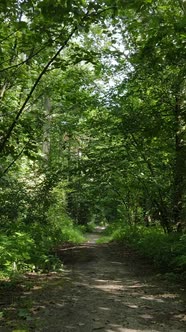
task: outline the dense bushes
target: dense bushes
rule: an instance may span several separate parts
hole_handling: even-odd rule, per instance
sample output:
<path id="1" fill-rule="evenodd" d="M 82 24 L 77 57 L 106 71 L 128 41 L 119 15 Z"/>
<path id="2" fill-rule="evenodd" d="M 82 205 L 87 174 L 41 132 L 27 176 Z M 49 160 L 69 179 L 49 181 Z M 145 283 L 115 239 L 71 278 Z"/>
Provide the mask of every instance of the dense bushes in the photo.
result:
<path id="1" fill-rule="evenodd" d="M 49 224 L 43 228 L 37 224 L 27 227 L 27 231 L 22 231 L 16 232 L 10 236 L 4 235 L 0 235 L 0 267 L 3 275 L 10 275 L 15 272 L 38 271 L 55 270 L 61 268 L 61 262 L 52 254 L 51 254 L 54 247 L 65 242 L 69 242 L 80 243 L 83 239 L 81 232 L 76 228 L 74 228 L 72 221 L 68 217 L 63 215 L 61 219 L 61 223 L 57 225 L 53 225 Z"/>
<path id="2" fill-rule="evenodd" d="M 123 226 L 119 226 L 113 230 L 113 226 L 111 226 L 110 231 L 108 228 L 107 232 L 112 232 L 112 240 L 116 241 L 131 247 L 138 250 L 137 251 L 141 254 L 147 257 L 160 269 L 165 272 L 173 272 L 186 273 L 186 234 L 182 235 L 176 233 L 168 234 L 163 233 L 161 229 L 154 227 L 154 228 Z"/>
<path id="3" fill-rule="evenodd" d="M 25 197 L 25 205 L 24 214 L 22 214 L 18 205 L 17 210 L 18 212 L 13 224 L 11 219 L 2 229 L 2 232 L 0 236 L 0 262 L 1 276 L 9 276 L 12 274 L 28 271 L 41 271 L 55 270 L 61 268 L 62 264 L 56 256 L 52 253 L 55 247 L 67 242 L 80 243 L 84 240 L 81 230 L 75 226 L 73 222 L 67 214 L 65 210 L 65 195 L 60 183 L 59 185 L 45 193 L 45 197 L 42 193 L 43 200 L 40 200 L 36 197 L 32 197 L 33 202 L 32 209 L 29 206 L 29 195 Z M 38 191 L 38 195 L 42 195 Z M 48 202 L 48 206 L 46 205 L 46 201 Z"/>

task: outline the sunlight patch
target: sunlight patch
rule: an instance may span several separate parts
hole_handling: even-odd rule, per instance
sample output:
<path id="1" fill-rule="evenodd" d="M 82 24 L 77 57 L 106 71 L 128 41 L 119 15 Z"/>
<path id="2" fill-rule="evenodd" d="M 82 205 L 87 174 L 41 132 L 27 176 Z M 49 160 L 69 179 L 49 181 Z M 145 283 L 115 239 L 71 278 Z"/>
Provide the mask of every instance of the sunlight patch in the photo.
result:
<path id="1" fill-rule="evenodd" d="M 154 296 L 143 296 L 140 298 L 146 300 L 155 301 L 160 303 L 164 303 L 164 300 L 157 298 Z"/>
<path id="2" fill-rule="evenodd" d="M 180 297 L 177 295 L 179 294 L 175 294 L 167 293 L 169 294 L 164 294 L 160 295 L 160 297 L 165 298 L 172 298 L 172 299 Z"/>
<path id="3" fill-rule="evenodd" d="M 109 292 L 114 290 L 118 291 L 120 290 L 124 290 L 125 288 L 124 286 L 112 284 L 108 284 L 104 285 L 95 285 L 95 288 L 105 290 L 103 291 L 107 291 Z"/>
<path id="4" fill-rule="evenodd" d="M 157 330 L 153 330 L 151 329 L 152 330 L 147 329 L 149 330 L 145 329 L 141 330 L 142 329 L 132 329 L 123 327 L 116 325 L 111 326 L 114 328 L 117 328 L 117 331 L 120 332 L 161 332 Z M 107 332 L 113 332 L 113 331 L 112 329 L 108 329 L 108 330 L 105 331 Z"/>
<path id="5" fill-rule="evenodd" d="M 110 311 L 111 309 L 107 307 L 99 307 L 100 310 L 106 311 Z"/>
<path id="6" fill-rule="evenodd" d="M 126 305 L 130 308 L 135 309 L 139 308 L 139 306 L 131 304 Z"/>

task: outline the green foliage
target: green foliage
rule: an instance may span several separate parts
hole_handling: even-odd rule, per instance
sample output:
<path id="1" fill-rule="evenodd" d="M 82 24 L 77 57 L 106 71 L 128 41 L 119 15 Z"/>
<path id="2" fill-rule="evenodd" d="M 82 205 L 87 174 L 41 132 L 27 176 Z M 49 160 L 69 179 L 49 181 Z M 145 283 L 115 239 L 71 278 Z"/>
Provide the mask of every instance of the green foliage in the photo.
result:
<path id="1" fill-rule="evenodd" d="M 96 224 L 94 222 L 90 222 L 84 225 L 80 225 L 79 228 L 84 233 L 90 233 L 95 230 Z"/>
<path id="2" fill-rule="evenodd" d="M 54 248 L 66 242 L 77 243 L 81 243 L 84 239 L 80 229 L 74 226 L 73 222 L 65 212 L 65 193 L 60 182 L 59 185 L 53 188 L 50 192 L 48 199 L 49 205 L 47 209 L 45 199 L 43 201 L 45 212 L 45 216 L 41 224 L 37 219 L 33 220 L 28 216 L 23 218 L 19 213 L 19 218 L 15 219 L 15 224 L 11 231 L 8 231 L 8 235 L 5 234 L 0 236 L 0 266 L 4 273 L 9 275 L 26 271 L 38 271 L 55 270 L 61 268 L 61 263 L 55 255 L 53 254 Z M 33 205 L 32 208 L 37 210 L 32 211 L 32 217 L 41 214 L 43 207 L 40 201 L 40 205 Z M 5 229 L 6 232 L 10 228 L 9 223 Z M 29 198 L 25 196 L 25 201 Z M 38 212 L 37 209 L 41 209 Z M 29 208 L 27 213 L 29 213 Z"/>
<path id="3" fill-rule="evenodd" d="M 107 243 L 109 243 L 111 240 L 112 242 L 112 236 L 103 236 L 95 242 L 98 244 Z"/>
<path id="4" fill-rule="evenodd" d="M 48 249 L 48 245 L 45 249 L 44 243 L 38 243 L 33 239 L 29 233 L 17 232 L 13 235 L 8 237 L 6 236 L 0 236 L 0 264 L 1 268 L 7 276 L 13 275 L 17 273 L 22 273 L 28 271 L 42 271 L 55 269 L 61 267 L 60 262 L 54 256 L 50 255 Z"/>
<path id="5" fill-rule="evenodd" d="M 63 267 L 59 259 L 52 253 L 57 246 L 67 242 L 76 243 L 81 243 L 84 238 L 79 230 L 73 227 L 73 223 L 69 218 L 62 216 L 60 224 L 53 226 L 48 224 L 44 231 L 42 226 L 36 225 L 34 227 L 26 228 L 27 232 L 17 232 L 11 236 L 1 235 L 0 238 L 0 266 L 4 273 L 8 275 L 30 271 L 48 271 L 61 269 Z"/>
<path id="6" fill-rule="evenodd" d="M 57 245 L 64 242 L 81 243 L 84 239 L 80 230 L 78 227 L 75 227 L 73 222 L 67 214 L 65 209 L 66 205 L 65 198 L 65 192 L 63 188 L 61 183 L 59 183 L 58 186 L 54 187 L 52 191 L 51 192 L 51 205 L 49 209 L 48 208 L 47 219 L 47 225 L 48 229 L 46 233 L 48 233 L 48 239 L 49 243 L 51 238 L 52 243 L 56 242 L 56 246 Z"/>
<path id="7" fill-rule="evenodd" d="M 174 251 L 176 255 L 176 256 L 173 261 L 173 265 L 174 264 L 179 267 L 177 268 L 184 269 L 186 272 L 186 253 L 185 255 L 186 249 L 186 236 L 185 234 L 181 236 L 180 235 L 179 241 L 175 243 L 174 247 Z"/>
<path id="8" fill-rule="evenodd" d="M 90 229 L 92 219 L 97 223 L 103 220 L 111 225 L 107 229 L 108 234 L 113 231 L 113 220 L 120 220 L 131 226 L 127 228 L 119 227 L 114 236 L 119 240 L 125 240 L 136 246 L 143 252 L 148 252 L 149 257 L 157 264 L 175 265 L 176 270 L 183 269 L 185 265 L 185 238 L 174 235 L 167 235 L 158 230 L 150 231 L 133 225 L 144 225 L 146 218 L 150 225 L 160 225 L 165 232 L 171 232 L 179 223 L 184 231 L 185 225 L 185 199 L 186 121 L 184 104 L 185 82 L 185 6 L 182 1 L 165 0 L 159 1 L 144 0 L 124 1 L 57 1 L 47 0 L 40 1 L 7 1 L 0 4 L 0 154 L 0 204 L 1 248 L 0 265 L 8 274 L 13 269 L 24 270 L 33 268 L 42 270 L 58 266 L 57 259 L 50 254 L 53 248 L 65 242 L 80 243 L 83 239 L 80 231 Z M 80 230 L 76 225 L 83 225 Z"/>
<path id="9" fill-rule="evenodd" d="M 170 234 L 166 234 L 162 232 L 162 230 L 155 227 L 154 228 L 136 227 L 125 227 L 121 226 L 121 227 L 115 230 L 112 235 L 112 239 L 125 245 L 127 245 L 135 249 L 144 256 L 150 259 L 157 267 L 162 269 L 163 272 L 170 271 L 178 273 L 186 271 L 186 258 L 185 254 L 186 246 L 186 235 L 179 235 L 175 233 Z"/>

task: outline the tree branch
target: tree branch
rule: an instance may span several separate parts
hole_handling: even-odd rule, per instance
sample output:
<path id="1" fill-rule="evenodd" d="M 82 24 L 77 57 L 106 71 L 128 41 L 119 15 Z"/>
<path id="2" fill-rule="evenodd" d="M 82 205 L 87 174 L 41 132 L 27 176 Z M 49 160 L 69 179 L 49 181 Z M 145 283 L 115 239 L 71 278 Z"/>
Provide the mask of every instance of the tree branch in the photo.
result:
<path id="1" fill-rule="evenodd" d="M 8 130 L 0 145 L 0 152 L 2 152 L 6 144 L 10 137 L 13 130 L 17 124 L 18 120 L 25 108 L 25 107 L 30 99 L 37 86 L 49 67 L 57 57 L 60 53 L 66 46 L 71 38 L 77 30 L 78 29 L 77 25 L 71 32 L 63 44 L 55 54 L 45 66 L 39 75 L 31 89 L 24 102 L 22 106 L 18 112 L 14 120 Z"/>
<path id="2" fill-rule="evenodd" d="M 61 52 L 67 45 L 70 40 L 77 30 L 82 23 L 86 22 L 86 20 L 89 16 L 91 19 L 91 15 L 88 10 L 87 13 L 82 17 L 81 22 L 74 27 L 66 39 L 63 44 L 50 60 L 48 62 L 43 69 L 36 80 L 25 100 L 23 104 L 9 128 L 0 145 L 0 153 L 2 152 L 8 141 L 16 125 L 28 102 L 31 98 L 37 86 L 44 75 L 47 71 L 50 66 Z M 99 15 L 108 10 L 110 10 L 114 8 L 115 7 L 108 7 L 96 13 Z"/>

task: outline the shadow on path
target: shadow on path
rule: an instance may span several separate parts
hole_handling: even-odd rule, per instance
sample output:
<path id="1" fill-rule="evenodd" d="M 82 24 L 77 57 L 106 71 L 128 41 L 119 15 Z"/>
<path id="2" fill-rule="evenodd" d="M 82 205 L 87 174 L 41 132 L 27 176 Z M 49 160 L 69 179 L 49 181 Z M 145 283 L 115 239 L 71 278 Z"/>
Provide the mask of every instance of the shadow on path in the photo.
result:
<path id="1" fill-rule="evenodd" d="M 175 291 L 172 287 L 164 284 L 159 285 L 158 281 L 154 281 L 153 274 L 151 267 L 128 250 L 113 244 L 105 244 L 97 245 L 91 241 L 81 246 L 59 250 L 58 254 L 66 263 L 66 272 L 61 276 L 57 275 L 47 279 L 45 283 L 38 284 L 32 291 L 26 292 L 22 295 L 21 302 L 31 300 L 30 318 L 27 322 L 28 329 L 21 331 L 62 332 L 89 332 L 93 331 L 110 332 L 186 332 L 186 318 L 185 303 L 180 290 Z M 8 328 L 0 331 L 13 331 Z"/>

